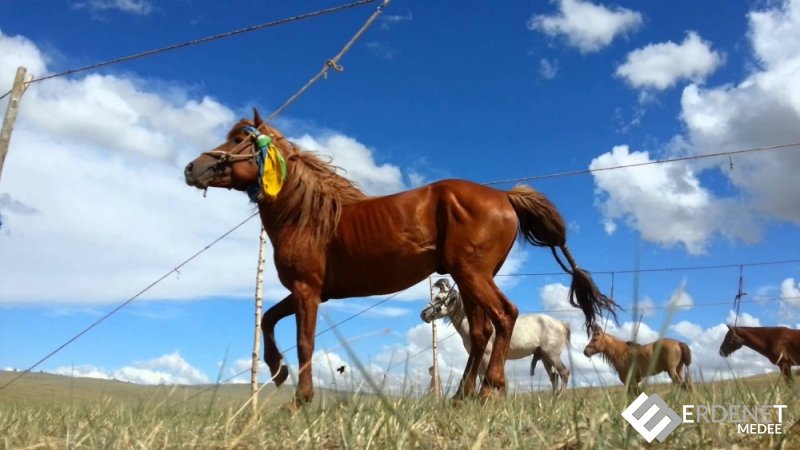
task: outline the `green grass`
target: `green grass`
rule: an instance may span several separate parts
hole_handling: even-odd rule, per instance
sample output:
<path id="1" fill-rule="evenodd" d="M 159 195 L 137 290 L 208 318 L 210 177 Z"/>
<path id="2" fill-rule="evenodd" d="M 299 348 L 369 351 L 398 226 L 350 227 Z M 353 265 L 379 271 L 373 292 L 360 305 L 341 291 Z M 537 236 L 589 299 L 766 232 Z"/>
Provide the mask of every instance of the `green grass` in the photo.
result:
<path id="1" fill-rule="evenodd" d="M 693 393 L 662 385 L 645 387 L 647 393 L 657 392 L 680 414 L 680 404 L 788 404 L 783 423 L 785 435 L 739 435 L 734 424 L 682 424 L 662 443 L 647 444 L 619 415 L 630 400 L 621 388 L 572 389 L 556 400 L 548 393 L 511 395 L 482 404 L 473 400 L 456 404 L 448 400 L 436 402 L 429 398 L 385 397 L 319 390 L 314 402 L 295 413 L 284 407 L 292 394 L 291 385 L 279 390 L 269 385 L 261 394 L 258 414 L 252 414 L 246 403 L 249 386 L 187 387 L 144 386 L 105 380 L 81 379 L 32 373 L 0 392 L 0 448 L 140 448 L 144 449 L 177 448 L 493 448 L 595 448 L 608 449 L 635 448 L 800 448 L 799 399 L 795 389 L 784 386 L 775 375 L 712 383 L 696 383 Z M 15 374 L 0 372 L 0 385 Z"/>

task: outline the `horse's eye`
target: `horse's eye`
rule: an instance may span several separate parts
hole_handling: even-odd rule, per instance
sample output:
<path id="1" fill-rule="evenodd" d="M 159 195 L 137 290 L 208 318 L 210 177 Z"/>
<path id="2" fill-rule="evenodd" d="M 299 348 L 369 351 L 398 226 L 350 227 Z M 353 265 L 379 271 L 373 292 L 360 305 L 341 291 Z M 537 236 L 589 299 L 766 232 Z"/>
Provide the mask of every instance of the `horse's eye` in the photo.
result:
<path id="1" fill-rule="evenodd" d="M 234 143 L 237 144 L 241 143 L 243 140 L 243 138 L 241 137 L 235 137 L 234 139 Z"/>

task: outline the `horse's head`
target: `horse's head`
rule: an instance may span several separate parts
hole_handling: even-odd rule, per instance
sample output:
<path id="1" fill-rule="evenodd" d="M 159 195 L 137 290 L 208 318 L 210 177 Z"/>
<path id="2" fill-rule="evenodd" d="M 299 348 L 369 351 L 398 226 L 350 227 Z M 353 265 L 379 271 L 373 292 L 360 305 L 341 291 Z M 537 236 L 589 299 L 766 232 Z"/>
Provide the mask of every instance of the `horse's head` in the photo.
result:
<path id="1" fill-rule="evenodd" d="M 458 301 L 458 295 L 450 295 L 450 289 L 442 289 L 433 298 L 431 304 L 422 310 L 420 316 L 424 322 L 429 323 L 437 319 L 445 317 L 453 310 L 456 301 Z M 449 286 L 445 279 L 444 282 Z"/>
<path id="2" fill-rule="evenodd" d="M 265 135 L 270 137 L 273 141 L 283 138 L 277 131 L 267 126 L 254 108 L 254 117 L 252 121 L 242 120 L 229 131 L 226 141 L 212 150 L 204 152 L 186 166 L 184 172 L 185 180 L 188 185 L 203 189 L 210 187 L 218 187 L 246 191 L 257 185 L 259 177 L 258 148 L 259 138 Z"/>
<path id="3" fill-rule="evenodd" d="M 728 357 L 732 353 L 742 347 L 744 343 L 743 338 L 736 333 L 736 328 L 728 325 L 728 331 L 724 338 L 719 350 L 719 354 L 723 357 Z"/>
<path id="4" fill-rule="evenodd" d="M 584 349 L 584 356 L 590 357 L 598 353 L 600 353 L 606 350 L 606 336 L 604 332 L 601 327 L 597 323 L 593 323 L 590 328 L 592 334 L 589 342 Z"/>

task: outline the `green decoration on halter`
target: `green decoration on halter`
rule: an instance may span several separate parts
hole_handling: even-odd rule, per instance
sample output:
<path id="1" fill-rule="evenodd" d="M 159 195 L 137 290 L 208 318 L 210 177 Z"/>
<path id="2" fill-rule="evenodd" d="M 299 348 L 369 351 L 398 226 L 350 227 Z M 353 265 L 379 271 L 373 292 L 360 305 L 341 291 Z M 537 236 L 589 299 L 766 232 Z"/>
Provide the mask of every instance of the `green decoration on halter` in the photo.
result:
<path id="1" fill-rule="evenodd" d="M 272 138 L 266 135 L 262 134 L 261 134 L 257 136 L 256 140 L 256 144 L 259 149 L 266 147 L 270 145 L 272 141 Z"/>

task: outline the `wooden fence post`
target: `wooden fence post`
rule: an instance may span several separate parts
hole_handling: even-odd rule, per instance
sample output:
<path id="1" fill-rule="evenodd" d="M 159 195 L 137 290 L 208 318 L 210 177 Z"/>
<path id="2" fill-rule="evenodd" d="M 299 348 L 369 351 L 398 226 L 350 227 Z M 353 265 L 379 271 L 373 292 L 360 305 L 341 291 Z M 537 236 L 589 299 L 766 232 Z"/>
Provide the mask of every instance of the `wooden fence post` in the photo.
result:
<path id="1" fill-rule="evenodd" d="M 437 337 L 436 320 L 431 321 L 432 331 L 432 345 L 433 361 L 432 386 L 434 398 L 436 401 L 440 400 L 441 394 L 441 390 L 438 363 L 438 342 Z M 431 303 L 433 300 L 432 281 L 432 277 L 429 276 L 429 287 L 431 298 Z"/>
<path id="2" fill-rule="evenodd" d="M 16 118 L 21 98 L 27 87 L 28 83 L 32 80 L 32 76 L 26 77 L 27 68 L 20 66 L 17 70 L 13 86 L 4 118 L 2 126 L 0 130 L 0 177 L 2 173 L 4 161 L 8 151 L 11 135 Z"/>
<path id="3" fill-rule="evenodd" d="M 251 404 L 253 413 L 257 411 L 257 404 L 259 387 L 258 382 L 258 370 L 260 362 L 259 354 L 260 332 L 260 324 L 262 307 L 263 287 L 263 272 L 265 264 L 266 240 L 267 240 L 266 231 L 261 226 L 259 252 L 257 270 L 255 297 L 255 327 L 252 357 L 251 378 Z"/>

